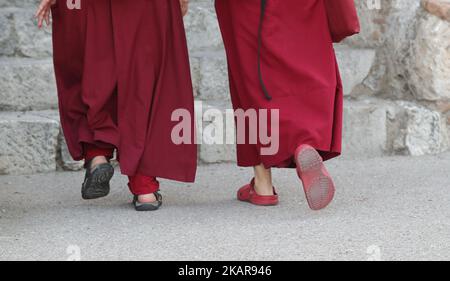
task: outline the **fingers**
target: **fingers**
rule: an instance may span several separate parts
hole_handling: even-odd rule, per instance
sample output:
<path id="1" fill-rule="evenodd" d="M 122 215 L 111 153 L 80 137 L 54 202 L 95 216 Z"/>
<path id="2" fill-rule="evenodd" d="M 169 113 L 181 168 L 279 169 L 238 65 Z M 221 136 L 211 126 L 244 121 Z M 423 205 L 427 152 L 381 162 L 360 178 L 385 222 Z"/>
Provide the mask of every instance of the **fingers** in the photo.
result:
<path id="1" fill-rule="evenodd" d="M 45 10 L 44 9 L 39 11 L 38 12 L 35 17 L 37 18 L 37 22 L 38 28 L 41 28 L 43 23 Z"/>
<path id="2" fill-rule="evenodd" d="M 50 23 L 50 8 L 52 4 L 53 0 L 42 0 L 35 14 L 35 18 L 37 18 L 37 22 L 38 28 L 42 28 L 44 21 L 48 26 Z"/>
<path id="3" fill-rule="evenodd" d="M 42 28 L 43 24 L 43 17 L 42 15 L 38 15 L 38 19 L 37 17 L 38 22 L 37 24 L 38 28 Z"/>
<path id="4" fill-rule="evenodd" d="M 45 4 L 43 0 L 39 5 L 35 13 L 35 18 L 37 18 L 44 8 Z"/>
<path id="5" fill-rule="evenodd" d="M 37 12 L 36 10 L 35 17 L 37 18 L 46 10 L 49 5 L 49 1 L 47 0 L 42 0 L 38 7 Z"/>
<path id="6" fill-rule="evenodd" d="M 38 22 L 37 24 L 40 29 L 42 26 L 42 15 L 41 17 L 42 11 L 43 11 L 41 7 L 39 7 L 35 15 L 35 19 L 36 18 Z"/>
<path id="7" fill-rule="evenodd" d="M 38 14 L 37 18 L 38 24 L 37 22 L 38 28 L 42 28 L 44 23 L 45 20 L 46 22 L 46 10 L 44 10 Z"/>
<path id="8" fill-rule="evenodd" d="M 50 22 L 50 9 L 47 9 L 45 14 L 44 17 L 45 21 L 47 26 L 49 26 Z"/>

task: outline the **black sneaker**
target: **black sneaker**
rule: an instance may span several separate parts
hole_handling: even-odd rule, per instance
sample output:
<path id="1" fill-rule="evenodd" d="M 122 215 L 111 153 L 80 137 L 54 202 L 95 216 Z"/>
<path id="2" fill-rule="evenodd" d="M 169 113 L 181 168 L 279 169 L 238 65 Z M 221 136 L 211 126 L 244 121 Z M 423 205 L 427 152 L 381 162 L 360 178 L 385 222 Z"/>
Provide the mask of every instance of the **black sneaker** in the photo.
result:
<path id="1" fill-rule="evenodd" d="M 110 191 L 110 181 L 114 174 L 114 170 L 113 166 L 109 163 L 103 163 L 91 168 L 90 162 L 86 167 L 86 173 L 84 182 L 82 185 L 82 198 L 86 200 L 96 199 L 104 197 L 108 195 Z"/>

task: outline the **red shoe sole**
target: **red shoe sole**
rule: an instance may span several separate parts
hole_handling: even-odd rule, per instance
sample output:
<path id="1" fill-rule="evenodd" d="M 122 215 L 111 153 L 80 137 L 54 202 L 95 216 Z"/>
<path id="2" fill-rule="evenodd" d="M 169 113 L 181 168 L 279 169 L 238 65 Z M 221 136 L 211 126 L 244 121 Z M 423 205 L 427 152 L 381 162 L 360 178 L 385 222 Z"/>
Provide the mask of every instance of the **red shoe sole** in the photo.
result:
<path id="1" fill-rule="evenodd" d="M 296 151 L 295 156 L 295 160 L 297 167 L 297 172 L 303 184 L 304 190 L 309 207 L 313 210 L 320 210 L 325 208 L 330 204 L 334 197 L 335 191 L 335 187 L 331 177 L 325 167 L 322 159 L 318 152 L 312 147 L 308 145 L 301 145 Z"/>
<path id="2" fill-rule="evenodd" d="M 276 193 L 275 188 L 274 191 L 275 195 L 271 196 L 262 196 L 258 195 L 254 189 L 253 184 L 253 180 L 252 183 L 243 187 L 237 191 L 237 198 L 239 201 L 251 203 L 251 204 L 261 206 L 273 206 L 278 205 L 279 201 L 278 196 Z"/>
<path id="3" fill-rule="evenodd" d="M 257 198 L 247 199 L 249 200 L 239 198 L 239 196 L 238 195 L 238 200 L 244 202 L 250 203 L 254 205 L 261 206 L 275 206 L 279 204 L 279 200 L 277 199 L 269 200 L 265 199 L 259 200 Z"/>

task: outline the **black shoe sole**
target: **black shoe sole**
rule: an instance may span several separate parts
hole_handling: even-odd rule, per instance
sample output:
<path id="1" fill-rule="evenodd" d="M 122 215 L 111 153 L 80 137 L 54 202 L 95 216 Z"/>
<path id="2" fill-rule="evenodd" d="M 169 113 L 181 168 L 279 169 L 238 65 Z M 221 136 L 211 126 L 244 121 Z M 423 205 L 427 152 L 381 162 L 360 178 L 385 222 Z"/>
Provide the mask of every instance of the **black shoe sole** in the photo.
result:
<path id="1" fill-rule="evenodd" d="M 156 192 L 154 193 L 157 199 L 158 200 L 152 203 L 138 203 L 138 196 L 134 196 L 133 204 L 136 211 L 141 212 L 148 212 L 155 211 L 159 210 L 162 205 L 162 195 L 158 192 Z"/>
<path id="2" fill-rule="evenodd" d="M 135 210 L 138 212 L 150 212 L 159 210 L 160 207 L 149 205 L 146 205 L 142 206 L 135 206 Z"/>
<path id="3" fill-rule="evenodd" d="M 87 200 L 98 199 L 107 196 L 110 192 L 110 181 L 114 174 L 114 168 L 109 164 L 100 164 L 95 170 L 87 179 L 82 186 L 82 199 Z"/>

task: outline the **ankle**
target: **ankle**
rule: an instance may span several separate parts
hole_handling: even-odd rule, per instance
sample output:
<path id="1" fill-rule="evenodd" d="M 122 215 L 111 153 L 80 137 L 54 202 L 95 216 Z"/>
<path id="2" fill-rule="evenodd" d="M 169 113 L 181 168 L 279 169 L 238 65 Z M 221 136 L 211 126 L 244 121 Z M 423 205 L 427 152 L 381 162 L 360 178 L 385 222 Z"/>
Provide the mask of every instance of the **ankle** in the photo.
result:
<path id="1" fill-rule="evenodd" d="M 274 195 L 273 186 L 271 180 L 265 179 L 260 179 L 256 177 L 255 178 L 254 187 L 257 194 L 260 195 L 265 196 L 269 196 Z"/>
<path id="2" fill-rule="evenodd" d="M 97 156 L 95 157 L 90 160 L 90 164 L 91 168 L 95 168 L 97 166 L 101 164 L 108 163 L 108 161 L 106 157 L 104 156 Z"/>
<path id="3" fill-rule="evenodd" d="M 154 193 L 150 193 L 152 194 L 148 194 L 138 195 L 138 201 L 141 203 L 152 203 L 157 201 L 157 199 Z"/>

